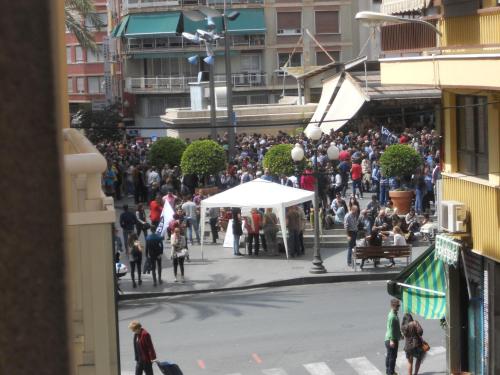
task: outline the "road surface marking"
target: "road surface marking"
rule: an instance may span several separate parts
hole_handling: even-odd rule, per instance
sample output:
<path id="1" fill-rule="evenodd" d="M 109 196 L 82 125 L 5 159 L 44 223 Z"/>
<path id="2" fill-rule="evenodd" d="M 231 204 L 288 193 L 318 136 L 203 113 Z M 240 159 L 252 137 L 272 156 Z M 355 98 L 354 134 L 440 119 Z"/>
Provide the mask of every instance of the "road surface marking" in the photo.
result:
<path id="1" fill-rule="evenodd" d="M 404 351 L 399 351 L 397 357 L 396 366 L 400 368 L 400 369 L 405 367 L 404 366 L 407 364 L 406 354 Z"/>
<path id="2" fill-rule="evenodd" d="M 345 359 L 346 361 L 358 374 L 363 375 L 382 375 L 382 373 L 365 357 L 359 357 L 355 358 Z"/>
<path id="3" fill-rule="evenodd" d="M 280 368 L 274 368 L 272 369 L 268 369 L 262 370 L 263 374 L 268 375 L 287 375 L 286 371 L 284 369 Z"/>
<path id="4" fill-rule="evenodd" d="M 252 357 L 257 364 L 261 364 L 262 362 L 261 358 L 255 353 L 254 354 L 253 352 Z"/>
<path id="5" fill-rule="evenodd" d="M 197 360 L 197 362 L 198 366 L 202 369 L 206 369 L 206 366 L 204 361 L 202 360 Z"/>
<path id="6" fill-rule="evenodd" d="M 334 372 L 330 369 L 326 363 L 322 362 L 317 362 L 319 363 L 315 363 L 305 364 L 303 365 L 306 369 L 311 375 L 334 375 Z"/>
<path id="7" fill-rule="evenodd" d="M 446 353 L 446 348 L 442 347 L 443 346 L 440 346 L 436 347 L 431 347 L 427 354 L 429 354 L 431 356 L 442 354 Z"/>
<path id="8" fill-rule="evenodd" d="M 121 375 L 135 375 L 135 371 L 121 371 Z"/>

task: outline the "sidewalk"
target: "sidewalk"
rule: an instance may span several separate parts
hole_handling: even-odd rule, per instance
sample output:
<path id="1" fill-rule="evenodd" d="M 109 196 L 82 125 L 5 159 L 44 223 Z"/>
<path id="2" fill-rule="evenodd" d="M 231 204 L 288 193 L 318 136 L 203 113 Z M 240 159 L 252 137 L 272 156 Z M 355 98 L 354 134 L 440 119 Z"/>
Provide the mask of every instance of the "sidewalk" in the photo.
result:
<path id="1" fill-rule="evenodd" d="M 130 273 L 120 279 L 119 286 L 122 292 L 120 300 L 194 293 L 205 293 L 224 290 L 247 289 L 262 287 L 334 282 L 388 280 L 403 269 L 406 265 L 406 259 L 396 259 L 396 267 L 392 268 L 385 267 L 389 262 L 383 259 L 380 267 L 375 269 L 371 262 L 365 264 L 365 268 L 356 272 L 351 268 L 347 266 L 347 253 L 346 246 L 322 248 L 321 254 L 327 273 L 323 274 L 313 274 L 309 272 L 312 266 L 313 252 L 312 246 L 306 249 L 306 254 L 300 257 L 287 260 L 284 254 L 274 257 L 268 256 L 265 252 L 261 251 L 258 256 L 232 256 L 232 248 L 224 248 L 222 244 L 224 233 L 221 233 L 221 238 L 218 245 L 205 244 L 203 260 L 201 256 L 201 249 L 199 245 L 190 246 L 190 262 L 185 262 L 185 283 L 174 282 L 174 277 L 169 244 L 165 248 L 162 265 L 162 274 L 163 284 L 153 287 L 152 274 L 142 275 L 143 284 L 133 289 Z M 425 242 L 413 244 L 413 260 L 417 257 L 430 245 Z M 124 200 L 117 204 L 117 221 L 119 217 Z M 123 253 L 121 261 L 128 266 L 128 261 Z M 134 202 L 127 202 L 132 209 Z M 245 249 L 241 248 L 240 252 L 245 253 Z"/>

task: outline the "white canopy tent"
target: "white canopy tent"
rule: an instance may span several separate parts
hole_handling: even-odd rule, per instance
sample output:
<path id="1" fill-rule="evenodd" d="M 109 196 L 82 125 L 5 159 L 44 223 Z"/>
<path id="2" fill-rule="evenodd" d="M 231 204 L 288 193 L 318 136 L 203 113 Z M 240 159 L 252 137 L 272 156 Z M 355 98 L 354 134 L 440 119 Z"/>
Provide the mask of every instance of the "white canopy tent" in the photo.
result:
<path id="1" fill-rule="evenodd" d="M 314 192 L 282 185 L 261 179 L 257 179 L 246 183 L 242 184 L 215 195 L 206 199 L 201 201 L 201 245 L 202 259 L 203 257 L 203 236 L 205 228 L 205 223 L 206 209 L 216 207 L 235 207 L 251 209 L 252 208 L 272 208 L 279 219 L 287 257 L 288 259 L 288 245 L 286 239 L 286 231 L 285 208 L 309 201 L 314 201 Z"/>

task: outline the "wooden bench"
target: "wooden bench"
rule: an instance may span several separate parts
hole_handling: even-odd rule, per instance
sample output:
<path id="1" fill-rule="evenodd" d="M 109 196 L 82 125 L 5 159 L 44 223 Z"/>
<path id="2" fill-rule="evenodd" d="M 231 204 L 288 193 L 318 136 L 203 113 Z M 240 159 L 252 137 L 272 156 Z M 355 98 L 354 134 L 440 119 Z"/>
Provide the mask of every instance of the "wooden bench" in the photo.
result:
<path id="1" fill-rule="evenodd" d="M 354 270 L 357 271 L 357 266 L 356 262 L 358 259 L 361 260 L 372 258 L 385 258 L 389 259 L 394 258 L 406 258 L 407 262 L 407 266 L 410 263 L 412 255 L 412 249 L 411 245 L 399 246 L 389 245 L 384 246 L 356 246 L 353 250 L 353 254 Z"/>

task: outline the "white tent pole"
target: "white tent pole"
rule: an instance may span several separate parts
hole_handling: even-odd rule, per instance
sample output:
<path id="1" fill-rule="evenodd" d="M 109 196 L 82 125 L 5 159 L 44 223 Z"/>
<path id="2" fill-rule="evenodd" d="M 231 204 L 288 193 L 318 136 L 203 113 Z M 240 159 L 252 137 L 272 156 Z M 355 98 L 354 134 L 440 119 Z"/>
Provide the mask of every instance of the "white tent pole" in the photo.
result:
<path id="1" fill-rule="evenodd" d="M 287 259 L 289 259 L 289 254 L 287 237 L 286 218 L 286 208 L 284 204 L 283 203 L 279 209 L 280 211 L 279 213 L 281 230 L 285 248 L 286 254 Z"/>
<path id="2" fill-rule="evenodd" d="M 200 235 L 201 245 L 201 256 L 202 262 L 204 259 L 203 247 L 204 239 L 205 227 L 205 223 L 206 207 L 201 203 L 200 221 L 201 221 L 200 225 L 201 231 Z"/>

